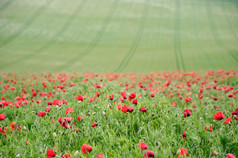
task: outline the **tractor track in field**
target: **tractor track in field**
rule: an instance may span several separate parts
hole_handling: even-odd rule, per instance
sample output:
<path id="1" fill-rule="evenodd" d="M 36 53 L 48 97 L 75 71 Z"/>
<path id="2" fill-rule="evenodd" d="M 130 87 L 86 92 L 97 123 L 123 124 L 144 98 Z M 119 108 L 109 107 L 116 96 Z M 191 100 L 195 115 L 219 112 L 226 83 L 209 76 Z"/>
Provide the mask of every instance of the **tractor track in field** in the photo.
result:
<path id="1" fill-rule="evenodd" d="M 237 64 L 238 62 L 238 52 L 235 48 L 227 46 L 228 45 L 224 45 L 227 50 L 233 52 L 234 56 L 236 56 L 237 61 L 236 59 Z M 224 24 L 226 23 L 222 23 L 220 22 L 221 27 L 223 24 L 223 28 L 225 26 L 226 27 L 228 26 Z M 233 28 L 232 30 L 232 25 L 231 28 L 229 29 L 232 33 Z M 227 32 L 222 31 L 223 34 L 227 34 Z M 224 12 L 225 16 L 226 19 L 227 17 L 226 18 L 226 13 L 224 10 L 225 14 Z M 236 35 L 232 36 L 236 39 Z M 222 4 L 220 6 L 224 4 L 222 2 Z"/>
<path id="2" fill-rule="evenodd" d="M 94 9 L 94 10 L 87 19 L 86 24 L 85 22 L 86 27 L 87 25 L 88 27 L 89 19 L 91 19 L 93 15 L 94 15 L 97 10 L 97 9 Z M 75 37 L 76 38 L 71 41 L 77 41 L 78 39 L 79 36 L 80 38 L 81 33 L 82 32 L 78 31 Z M 101 2 L 101 0 L 99 0 L 96 6 L 96 8 L 98 8 L 100 6 Z M 82 29 L 82 31 L 83 31 L 83 30 Z"/>
<path id="3" fill-rule="evenodd" d="M 70 65 L 68 64 L 72 65 L 80 59 L 84 58 L 86 56 L 92 52 L 92 51 L 95 47 L 103 35 L 107 27 L 110 22 L 117 7 L 118 2 L 119 2 L 118 0 L 114 0 L 106 18 L 104 20 L 102 26 L 96 36 L 90 43 L 88 47 L 83 50 L 83 51 L 73 58 L 65 63 L 65 64 L 56 68 L 56 69 L 61 70 L 62 68 L 66 68 Z"/>
<path id="4" fill-rule="evenodd" d="M 53 2 L 51 1 L 47 1 L 47 3 L 46 3 L 39 8 L 31 17 L 27 20 L 19 30 L 17 30 L 17 32 L 1 42 L 0 45 L 0 47 L 4 46 L 8 44 L 18 37 L 21 33 L 27 29 L 30 25 L 31 24 L 35 21 L 44 10 L 45 9 Z"/>
<path id="5" fill-rule="evenodd" d="M 178 43 L 178 49 L 180 60 L 182 66 L 182 70 L 186 71 L 184 64 L 184 60 L 183 55 L 181 48 L 181 34 L 180 30 L 181 32 L 180 25 L 180 19 L 181 15 L 180 17 L 181 12 L 180 14 L 181 10 L 180 12 L 181 8 L 180 1 L 176 1 L 178 8 L 178 12 L 179 10 L 178 15 L 179 13 L 179 18 L 177 19 L 178 23 L 178 37 L 177 35 Z"/>
<path id="6" fill-rule="evenodd" d="M 32 37 L 35 38 L 32 40 L 36 40 L 40 37 L 38 35 L 42 33 L 44 30 L 44 28 L 52 23 L 55 16 L 51 16 L 47 22 L 45 24 L 44 22 L 44 26 L 43 24 L 41 28 L 37 30 L 35 37 L 36 38 Z M 11 53 L 13 52 L 8 52 L 10 53 L 6 53 L 1 56 L 3 57 L 8 56 L 13 54 Z M 36 42 L 33 42 L 34 45 Z M 17 62 L 19 60 L 18 58 Z"/>
<path id="7" fill-rule="evenodd" d="M 2 31 L 10 22 L 11 22 L 13 21 L 8 20 L 8 21 L 1 26 L 0 27 Z M 25 12 L 23 10 L 20 12 L 19 11 L 16 17 L 16 18 L 20 18 L 20 13 Z M 15 5 L 10 9 L 13 9 L 13 11 L 16 7 L 16 5 Z"/>
<path id="8" fill-rule="evenodd" d="M 129 50 L 128 52 L 120 64 L 114 71 L 115 72 L 121 72 L 128 64 L 131 59 L 135 53 L 138 46 L 141 40 L 142 34 L 143 36 L 144 29 L 144 25 L 146 22 L 146 18 L 148 11 L 148 6 L 150 5 L 144 5 L 143 11 L 141 17 L 140 22 L 139 24 L 137 33 L 132 45 Z M 149 3 L 150 3 L 149 1 L 151 0 L 149 0 L 144 2 Z"/>
<path id="9" fill-rule="evenodd" d="M 177 70 L 180 70 L 180 66 L 179 59 L 177 51 L 177 47 L 176 49 L 177 45 L 177 24 L 178 26 L 177 22 L 178 24 L 177 20 L 178 22 L 177 18 L 178 20 L 177 15 L 178 17 L 177 13 L 178 11 L 177 0 L 176 0 L 176 4 L 175 19 L 175 26 L 174 31 L 175 29 L 174 40 L 174 51 L 176 62 L 176 66 Z"/>
<path id="10" fill-rule="evenodd" d="M 237 41 L 238 39 L 238 37 L 232 26 L 230 18 L 227 14 L 227 11 L 225 7 L 225 1 L 222 1 L 222 6 L 224 13 L 224 14 L 226 18 L 227 23 L 229 26 L 232 33 L 236 39 Z"/>
<path id="11" fill-rule="evenodd" d="M 8 20 L 8 21 L 1 26 L 0 27 L 2 31 L 10 22 L 13 22 L 9 20 Z M 21 13 L 25 11 L 23 9 L 20 13 L 19 11 L 16 17 L 15 15 L 16 18 L 20 18 Z M 18 7 L 15 5 L 13 5 L 11 9 L 13 10 Z"/>
<path id="12" fill-rule="evenodd" d="M 67 20 L 63 25 L 52 38 L 53 39 L 57 39 L 63 35 L 68 29 L 69 27 L 76 17 L 76 15 L 80 13 L 84 7 L 85 3 L 86 2 L 82 0 L 77 7 L 73 13 Z M 56 40 L 51 40 L 51 41 L 45 44 L 38 49 L 33 53 L 30 55 L 26 57 L 28 58 L 34 56 L 39 53 L 40 53 L 45 50 L 49 48 L 55 44 Z"/>
<path id="13" fill-rule="evenodd" d="M 1 6 L 0 7 L 0 13 L 3 12 L 7 7 L 8 9 L 8 5 L 9 6 L 16 0 L 8 0 L 6 3 Z"/>
<path id="14" fill-rule="evenodd" d="M 158 32 L 157 36 L 159 37 L 157 41 L 155 42 L 158 46 L 160 43 L 159 43 L 161 35 L 160 32 L 161 27 L 163 23 L 159 22 L 158 28 Z M 155 67 L 155 62 L 150 63 L 152 64 L 147 64 L 149 65 L 148 69 L 151 68 Z M 152 58 L 155 59 L 156 55 L 157 52 L 155 50 L 152 54 Z M 160 4 L 163 6 L 164 2 L 163 0 L 163 3 Z M 161 16 L 165 15 L 163 14 L 159 15 Z M 149 66 L 153 65 L 152 66 L 152 67 Z"/>
<path id="15" fill-rule="evenodd" d="M 180 44 L 181 46 L 180 39 L 180 5 L 179 1 L 176 0 L 176 4 L 175 17 L 175 26 L 174 31 L 175 29 L 174 40 L 174 50 L 176 61 L 176 66 L 178 70 L 179 70 L 183 69 L 184 71 L 184 66 L 181 52 L 181 48 Z"/>
<path id="16" fill-rule="evenodd" d="M 221 40 L 218 33 L 217 32 L 216 25 L 214 23 L 213 18 L 211 12 L 210 2 L 207 2 L 206 0 L 206 7 L 207 13 L 209 20 L 209 25 L 210 29 L 215 41 L 219 47 L 221 47 L 224 51 L 228 52 L 234 61 L 237 65 L 238 59 L 238 55 L 236 51 L 232 50 L 231 50 L 225 46 L 223 42 Z"/>
<path id="17" fill-rule="evenodd" d="M 209 54 L 203 47 L 201 44 L 200 40 L 198 40 L 198 34 L 199 36 L 198 31 L 198 29 L 197 24 L 195 18 L 196 20 L 196 14 L 195 10 L 196 11 L 194 3 L 194 1 L 192 1 L 192 20 L 194 31 L 194 36 L 196 40 L 194 41 L 196 41 L 195 44 L 197 47 L 197 49 L 202 51 L 203 52 L 202 54 L 204 55 L 208 62 L 212 67 L 216 67 L 216 66 L 211 58 Z"/>
<path id="18" fill-rule="evenodd" d="M 79 13 L 81 11 L 84 6 L 85 3 L 81 3 L 84 2 L 86 2 L 82 0 L 77 7 L 74 12 L 68 19 L 64 24 L 54 36 L 53 39 L 55 39 L 61 36 L 68 28 L 74 19 L 76 15 L 76 13 L 79 9 Z M 45 44 L 35 51 L 35 52 L 28 55 L 24 56 L 23 57 L 19 59 L 19 58 L 15 60 L 10 63 L 5 64 L 2 66 L 0 67 L 5 67 L 10 65 L 14 65 L 17 61 L 26 60 L 42 52 L 42 51 L 47 49 L 51 47 L 55 42 L 55 40 L 52 40 L 52 41 Z"/>

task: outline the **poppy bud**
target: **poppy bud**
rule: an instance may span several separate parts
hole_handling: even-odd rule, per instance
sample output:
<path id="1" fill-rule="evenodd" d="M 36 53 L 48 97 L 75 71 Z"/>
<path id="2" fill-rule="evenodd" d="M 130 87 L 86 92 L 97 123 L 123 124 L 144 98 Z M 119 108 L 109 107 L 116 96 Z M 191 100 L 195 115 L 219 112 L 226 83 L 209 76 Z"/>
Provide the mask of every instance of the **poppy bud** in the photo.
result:
<path id="1" fill-rule="evenodd" d="M 53 134 L 54 139 L 56 139 L 57 135 L 54 131 Z"/>
<path id="2" fill-rule="evenodd" d="M 78 157 L 80 154 L 78 150 L 74 153 L 74 157 Z"/>
<path id="3" fill-rule="evenodd" d="M 219 154 L 215 151 L 213 151 L 212 154 L 213 156 L 217 156 Z"/>
<path id="4" fill-rule="evenodd" d="M 23 128 L 26 132 L 27 129 L 26 126 L 23 126 Z"/>

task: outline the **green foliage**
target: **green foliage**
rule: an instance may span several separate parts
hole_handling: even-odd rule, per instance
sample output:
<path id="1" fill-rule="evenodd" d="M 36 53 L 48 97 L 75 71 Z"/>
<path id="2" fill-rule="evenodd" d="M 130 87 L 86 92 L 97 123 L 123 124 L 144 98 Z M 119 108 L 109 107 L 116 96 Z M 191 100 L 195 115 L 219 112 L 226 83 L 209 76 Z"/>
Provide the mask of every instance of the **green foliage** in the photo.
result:
<path id="1" fill-rule="evenodd" d="M 39 1 L 25 0 L 0 0 L 0 72 L 53 72 L 57 71 L 76 72 L 145 72 L 183 70 L 186 71 L 197 71 L 225 69 L 238 69 L 237 43 L 238 41 L 237 4 L 237 0 L 168 0 L 110 0 L 72 0 L 68 1 L 62 0 L 43 0 Z M 231 83 L 231 85 L 237 85 L 237 81 Z M 79 90 L 85 90 L 84 86 Z"/>

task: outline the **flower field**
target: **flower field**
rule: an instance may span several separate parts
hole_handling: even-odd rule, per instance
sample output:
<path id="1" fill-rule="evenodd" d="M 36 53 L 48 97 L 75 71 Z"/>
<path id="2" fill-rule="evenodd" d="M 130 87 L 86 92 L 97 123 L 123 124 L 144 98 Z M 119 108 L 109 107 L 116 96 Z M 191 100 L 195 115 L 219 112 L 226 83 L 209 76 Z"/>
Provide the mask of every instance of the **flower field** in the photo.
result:
<path id="1" fill-rule="evenodd" d="M 237 71 L 232 70 L 226 71 L 220 70 L 200 73 L 196 72 L 185 73 L 181 71 L 168 72 L 140 73 L 1 73 L 0 82 L 1 97 L 0 106 L 0 157 L 98 157 L 121 157 L 125 158 L 130 157 L 195 157 L 222 157 L 233 158 L 238 156 L 238 108 L 237 104 L 238 90 L 238 80 Z"/>

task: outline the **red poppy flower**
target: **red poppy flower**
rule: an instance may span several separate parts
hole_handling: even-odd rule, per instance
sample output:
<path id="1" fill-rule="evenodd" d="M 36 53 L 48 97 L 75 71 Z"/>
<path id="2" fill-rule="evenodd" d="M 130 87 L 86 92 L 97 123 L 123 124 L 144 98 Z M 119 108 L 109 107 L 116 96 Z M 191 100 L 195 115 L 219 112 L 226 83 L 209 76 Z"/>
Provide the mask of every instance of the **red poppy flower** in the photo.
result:
<path id="1" fill-rule="evenodd" d="M 148 110 L 144 107 L 143 106 L 140 110 L 140 111 L 145 112 Z"/>
<path id="2" fill-rule="evenodd" d="M 238 120 L 238 113 L 235 118 L 234 116 L 235 121 L 236 120 Z"/>
<path id="3" fill-rule="evenodd" d="M 225 118 L 225 115 L 221 112 L 223 111 L 221 111 L 217 112 L 214 116 L 214 119 L 217 120 L 221 120 Z"/>
<path id="4" fill-rule="evenodd" d="M 114 99 L 114 95 L 112 93 L 109 97 L 109 100 L 113 100 Z"/>
<path id="5" fill-rule="evenodd" d="M 15 87 L 11 87 L 10 90 L 12 91 L 16 89 Z"/>
<path id="6" fill-rule="evenodd" d="M 186 131 L 183 131 L 183 138 L 186 139 L 186 135 L 187 137 L 186 132 Z"/>
<path id="7" fill-rule="evenodd" d="M 53 105 L 53 102 L 52 101 L 48 101 L 47 104 L 48 105 Z"/>
<path id="8" fill-rule="evenodd" d="M 189 155 L 187 149 L 185 148 L 180 148 L 179 151 L 179 153 L 178 158 L 179 158 L 179 156 L 182 156 L 187 155 L 188 156 Z"/>
<path id="9" fill-rule="evenodd" d="M 215 104 L 214 109 L 220 109 L 220 106 L 216 105 Z"/>
<path id="10" fill-rule="evenodd" d="M 121 96 L 123 99 L 127 99 L 126 92 L 124 90 L 122 93 L 121 91 Z"/>
<path id="11" fill-rule="evenodd" d="M 101 153 L 97 155 L 97 158 L 103 158 L 104 157 L 104 153 Z"/>
<path id="12" fill-rule="evenodd" d="M 77 132 L 75 133 L 78 133 L 82 131 L 79 129 L 75 130 L 75 129 L 73 130 Z"/>
<path id="13" fill-rule="evenodd" d="M 54 150 L 55 149 L 51 149 L 47 151 L 47 158 L 51 158 L 56 156 L 58 154 L 55 152 L 58 152 L 58 149 Z"/>
<path id="14" fill-rule="evenodd" d="M 71 120 L 74 118 L 70 117 L 66 117 L 65 119 L 64 117 L 64 122 L 68 123 L 72 121 Z"/>
<path id="15" fill-rule="evenodd" d="M 149 150 L 148 149 L 144 155 L 144 158 L 149 158 L 154 157 L 154 155 L 153 151 Z"/>
<path id="16" fill-rule="evenodd" d="M 92 150 L 92 146 L 91 146 L 87 144 L 83 144 L 81 148 L 81 151 L 84 152 L 82 153 L 86 155 L 86 154 L 91 152 Z"/>
<path id="17" fill-rule="evenodd" d="M 36 96 L 37 94 L 37 93 L 33 91 L 32 94 L 32 98 Z"/>
<path id="18" fill-rule="evenodd" d="M 50 112 L 51 110 L 50 106 L 49 108 L 48 106 L 45 111 L 46 112 Z"/>
<path id="19" fill-rule="evenodd" d="M 77 118 L 80 123 L 81 120 L 81 116 L 77 116 L 79 117 Z"/>
<path id="20" fill-rule="evenodd" d="M 116 108 L 121 109 L 122 107 L 121 103 L 120 105 L 119 103 L 116 107 Z"/>
<path id="21" fill-rule="evenodd" d="M 232 123 L 232 121 L 230 117 L 228 118 L 223 122 L 226 124 Z"/>
<path id="22" fill-rule="evenodd" d="M 212 128 L 209 126 L 205 126 L 205 130 L 212 132 Z"/>
<path id="23" fill-rule="evenodd" d="M 236 110 L 232 112 L 232 115 L 237 115 L 238 113 L 238 111 Z"/>
<path id="24" fill-rule="evenodd" d="M 60 102 L 63 104 L 66 104 L 67 106 L 67 100 L 63 99 L 62 98 Z"/>
<path id="25" fill-rule="evenodd" d="M 79 94 L 79 95 L 75 97 L 77 100 L 82 102 L 83 100 L 83 96 Z"/>
<path id="26" fill-rule="evenodd" d="M 134 101 L 133 99 L 131 103 L 135 105 L 137 105 L 137 99 L 134 99 Z"/>
<path id="27" fill-rule="evenodd" d="M 147 147 L 146 143 L 142 142 L 137 146 L 142 150 L 144 150 L 148 149 L 148 145 Z"/>
<path id="28" fill-rule="evenodd" d="M 46 115 L 46 112 L 39 112 L 37 115 L 40 117 L 42 117 Z"/>
<path id="29" fill-rule="evenodd" d="M 188 103 L 188 102 L 192 102 L 192 98 L 190 96 L 189 98 L 185 98 L 185 102 Z"/>
<path id="30" fill-rule="evenodd" d="M 96 92 L 95 95 L 97 97 L 101 96 L 100 95 L 99 92 Z"/>
<path id="31" fill-rule="evenodd" d="M 95 121 L 94 123 L 91 124 L 91 127 L 94 127 L 98 125 Z"/>
<path id="32" fill-rule="evenodd" d="M 121 108 L 121 112 L 122 110 L 125 114 L 128 110 L 128 107 L 125 105 Z"/>
<path id="33" fill-rule="evenodd" d="M 136 93 L 134 92 L 130 94 L 128 100 L 130 100 L 130 101 L 136 97 Z"/>
<path id="34" fill-rule="evenodd" d="M 226 154 L 226 158 L 236 158 L 236 156 L 230 153 L 228 154 Z"/>
<path id="35" fill-rule="evenodd" d="M 70 154 L 65 154 L 61 157 L 64 158 L 69 158 L 73 156 Z"/>
<path id="36" fill-rule="evenodd" d="M 134 107 L 130 107 L 128 106 L 127 108 L 130 113 L 132 113 L 134 111 Z"/>
<path id="37" fill-rule="evenodd" d="M 62 125 L 67 129 L 71 128 L 72 127 L 68 124 L 64 124 L 66 125 Z"/>
<path id="38" fill-rule="evenodd" d="M 120 102 L 124 103 L 122 102 L 124 102 L 124 98 L 122 96 L 120 99 Z"/>
<path id="39" fill-rule="evenodd" d="M 4 120 L 5 122 L 5 114 L 0 114 L 0 120 Z"/>
<path id="40" fill-rule="evenodd" d="M 185 109 L 184 112 L 184 117 L 188 117 L 191 116 L 191 113 L 189 109 Z"/>
<path id="41" fill-rule="evenodd" d="M 7 129 L 7 127 L 4 127 L 0 126 L 0 133 L 5 133 L 5 132 Z"/>
<path id="42" fill-rule="evenodd" d="M 155 96 L 154 92 L 153 94 L 152 92 L 150 95 L 151 98 L 154 98 Z"/>
<path id="43" fill-rule="evenodd" d="M 60 105 L 61 103 L 61 101 L 57 99 L 55 100 L 53 100 L 53 105 Z"/>
<path id="44" fill-rule="evenodd" d="M 16 122 L 15 121 L 10 124 L 10 125 L 13 131 L 14 129 L 15 131 L 15 126 Z"/>
<path id="45" fill-rule="evenodd" d="M 2 95 L 1 100 L 5 101 L 3 100 L 6 100 L 4 96 L 3 97 Z"/>
<path id="46" fill-rule="evenodd" d="M 66 114 L 71 113 L 75 112 L 74 111 L 74 109 L 72 108 L 67 108 L 65 112 Z"/>

